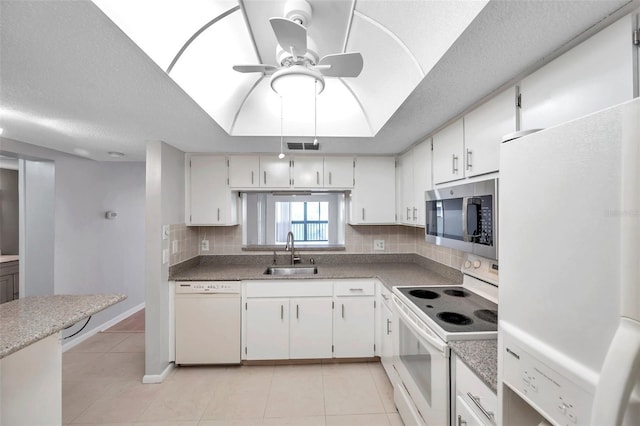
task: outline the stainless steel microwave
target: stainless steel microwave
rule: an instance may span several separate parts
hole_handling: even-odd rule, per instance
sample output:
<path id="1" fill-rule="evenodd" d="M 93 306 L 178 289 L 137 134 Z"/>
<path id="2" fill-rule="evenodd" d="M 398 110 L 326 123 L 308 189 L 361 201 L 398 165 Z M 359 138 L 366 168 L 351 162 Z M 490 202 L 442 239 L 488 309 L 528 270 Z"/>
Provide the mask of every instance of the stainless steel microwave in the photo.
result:
<path id="1" fill-rule="evenodd" d="M 486 258 L 497 259 L 498 255 L 497 245 L 498 213 L 497 209 L 498 179 L 489 180 L 442 188 L 425 192 L 426 211 L 425 237 L 426 241 L 466 252 L 473 253 Z"/>

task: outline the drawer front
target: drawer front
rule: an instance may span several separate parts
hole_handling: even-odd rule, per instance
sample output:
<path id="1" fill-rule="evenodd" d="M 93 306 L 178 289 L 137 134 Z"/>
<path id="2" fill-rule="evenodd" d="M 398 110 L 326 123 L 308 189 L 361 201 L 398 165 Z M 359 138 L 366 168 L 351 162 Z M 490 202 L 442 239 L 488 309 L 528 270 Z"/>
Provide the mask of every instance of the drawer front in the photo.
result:
<path id="1" fill-rule="evenodd" d="M 371 296 L 375 294 L 375 284 L 373 280 L 343 280 L 334 282 L 334 296 Z"/>
<path id="2" fill-rule="evenodd" d="M 457 395 L 465 400 L 467 404 L 480 417 L 490 421 L 495 425 L 497 413 L 497 395 L 477 377 L 469 367 L 456 357 L 455 373 L 456 377 L 456 391 Z"/>
<path id="3" fill-rule="evenodd" d="M 332 296 L 333 290 L 333 285 L 332 281 L 309 279 L 304 280 L 282 280 L 284 281 L 273 280 L 245 281 L 245 297 L 309 297 Z"/>

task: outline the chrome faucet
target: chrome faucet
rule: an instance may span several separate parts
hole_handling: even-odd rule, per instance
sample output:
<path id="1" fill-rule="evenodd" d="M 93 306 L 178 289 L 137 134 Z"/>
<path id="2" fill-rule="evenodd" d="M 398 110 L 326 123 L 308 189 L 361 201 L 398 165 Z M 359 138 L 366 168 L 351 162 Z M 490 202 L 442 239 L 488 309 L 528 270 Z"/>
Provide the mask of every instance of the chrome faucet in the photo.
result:
<path id="1" fill-rule="evenodd" d="M 291 251 L 291 266 L 294 266 L 295 262 L 300 260 L 299 256 L 295 256 L 294 240 L 294 236 L 292 232 L 291 231 L 287 233 L 287 238 L 285 247 L 285 251 Z"/>

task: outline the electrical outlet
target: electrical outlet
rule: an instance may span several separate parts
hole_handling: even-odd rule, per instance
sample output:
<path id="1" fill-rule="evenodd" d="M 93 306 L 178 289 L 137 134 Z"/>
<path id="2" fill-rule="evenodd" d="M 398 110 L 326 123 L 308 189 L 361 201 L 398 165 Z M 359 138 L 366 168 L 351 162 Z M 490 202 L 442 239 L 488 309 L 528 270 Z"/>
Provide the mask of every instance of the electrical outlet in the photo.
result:
<path id="1" fill-rule="evenodd" d="M 374 250 L 384 250 L 385 248 L 385 241 L 383 240 L 374 240 Z"/>
<path id="2" fill-rule="evenodd" d="M 204 251 L 209 251 L 209 240 L 202 240 L 201 243 L 201 250 Z"/>
<path id="3" fill-rule="evenodd" d="M 162 262 L 163 264 L 167 264 L 169 261 L 169 250 L 167 249 L 163 249 L 162 252 Z"/>
<path id="4" fill-rule="evenodd" d="M 178 253 L 178 240 L 173 240 L 172 243 L 172 254 L 174 254 Z"/>

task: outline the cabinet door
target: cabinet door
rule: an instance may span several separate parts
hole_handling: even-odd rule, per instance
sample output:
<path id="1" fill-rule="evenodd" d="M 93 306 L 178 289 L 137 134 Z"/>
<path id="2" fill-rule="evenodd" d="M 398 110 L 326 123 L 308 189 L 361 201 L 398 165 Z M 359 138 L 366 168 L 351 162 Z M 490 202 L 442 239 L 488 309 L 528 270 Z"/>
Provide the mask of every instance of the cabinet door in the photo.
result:
<path id="1" fill-rule="evenodd" d="M 379 351 L 382 365 L 390 378 L 393 376 L 393 329 L 394 321 L 393 312 L 389 308 L 384 301 L 381 305 L 381 335 Z"/>
<path id="2" fill-rule="evenodd" d="M 0 276 L 0 303 L 4 303 L 10 301 L 14 299 L 14 275 L 10 274 L 6 275 Z"/>
<path id="3" fill-rule="evenodd" d="M 375 318 L 374 297 L 338 297 L 335 299 L 334 320 L 334 357 L 338 358 L 349 357 L 370 357 L 374 356 L 374 341 Z"/>
<path id="4" fill-rule="evenodd" d="M 434 183 L 437 184 L 464 178 L 464 161 L 463 157 L 464 135 L 463 121 L 461 118 L 433 136 L 433 161 Z"/>
<path id="5" fill-rule="evenodd" d="M 228 212 L 230 197 L 230 192 L 227 187 L 227 171 L 226 160 L 224 156 L 199 155 L 190 157 L 189 182 L 189 204 L 189 225 L 215 225 L 226 224 L 231 212 Z"/>
<path id="6" fill-rule="evenodd" d="M 268 156 L 260 156 L 260 187 L 271 188 L 290 188 L 290 164 L 288 160 L 278 158 L 274 155 Z"/>
<path id="7" fill-rule="evenodd" d="M 433 188 L 431 175 L 432 171 L 431 138 L 413 148 L 413 198 L 414 207 L 413 216 L 414 225 L 424 227 L 425 225 L 425 192 Z"/>
<path id="8" fill-rule="evenodd" d="M 399 170 L 398 176 L 400 180 L 398 187 L 399 187 L 399 192 L 397 195 L 400 201 L 400 209 L 397 213 L 399 223 L 407 225 L 411 225 L 414 223 L 413 216 L 414 211 L 413 182 L 413 152 L 409 151 L 399 158 L 397 166 Z"/>
<path id="9" fill-rule="evenodd" d="M 516 95 L 515 88 L 510 88 L 485 103 L 464 117 L 465 149 L 465 175 L 469 177 L 499 171 L 499 154 L 501 141 L 503 136 L 516 131 Z"/>
<path id="10" fill-rule="evenodd" d="M 246 318 L 246 343 L 245 350 L 246 360 L 289 359 L 289 299 L 285 298 L 258 298 L 256 299 L 247 299 L 245 312 Z"/>
<path id="11" fill-rule="evenodd" d="M 396 199 L 395 192 L 395 159 L 391 157 L 358 157 L 356 161 L 355 174 L 355 184 L 352 192 L 350 222 L 352 224 L 395 224 Z"/>
<path id="12" fill-rule="evenodd" d="M 353 188 L 354 172 L 353 157 L 324 157 L 324 186 L 327 188 Z"/>
<path id="13" fill-rule="evenodd" d="M 332 358 L 332 297 L 314 297 L 312 298 L 298 298 L 290 300 L 290 359 L 321 358 Z"/>
<path id="14" fill-rule="evenodd" d="M 471 426 L 490 426 L 490 423 L 485 424 L 472 410 L 467 404 L 465 400 L 459 395 L 456 397 L 455 408 L 455 417 L 454 424 L 458 425 Z"/>
<path id="15" fill-rule="evenodd" d="M 292 162 L 293 187 L 298 188 L 319 188 L 323 187 L 323 177 L 324 173 L 323 168 L 323 157 L 295 157 Z"/>
<path id="16" fill-rule="evenodd" d="M 229 188 L 255 188 L 259 187 L 260 180 L 259 173 L 259 156 L 229 156 Z"/>

